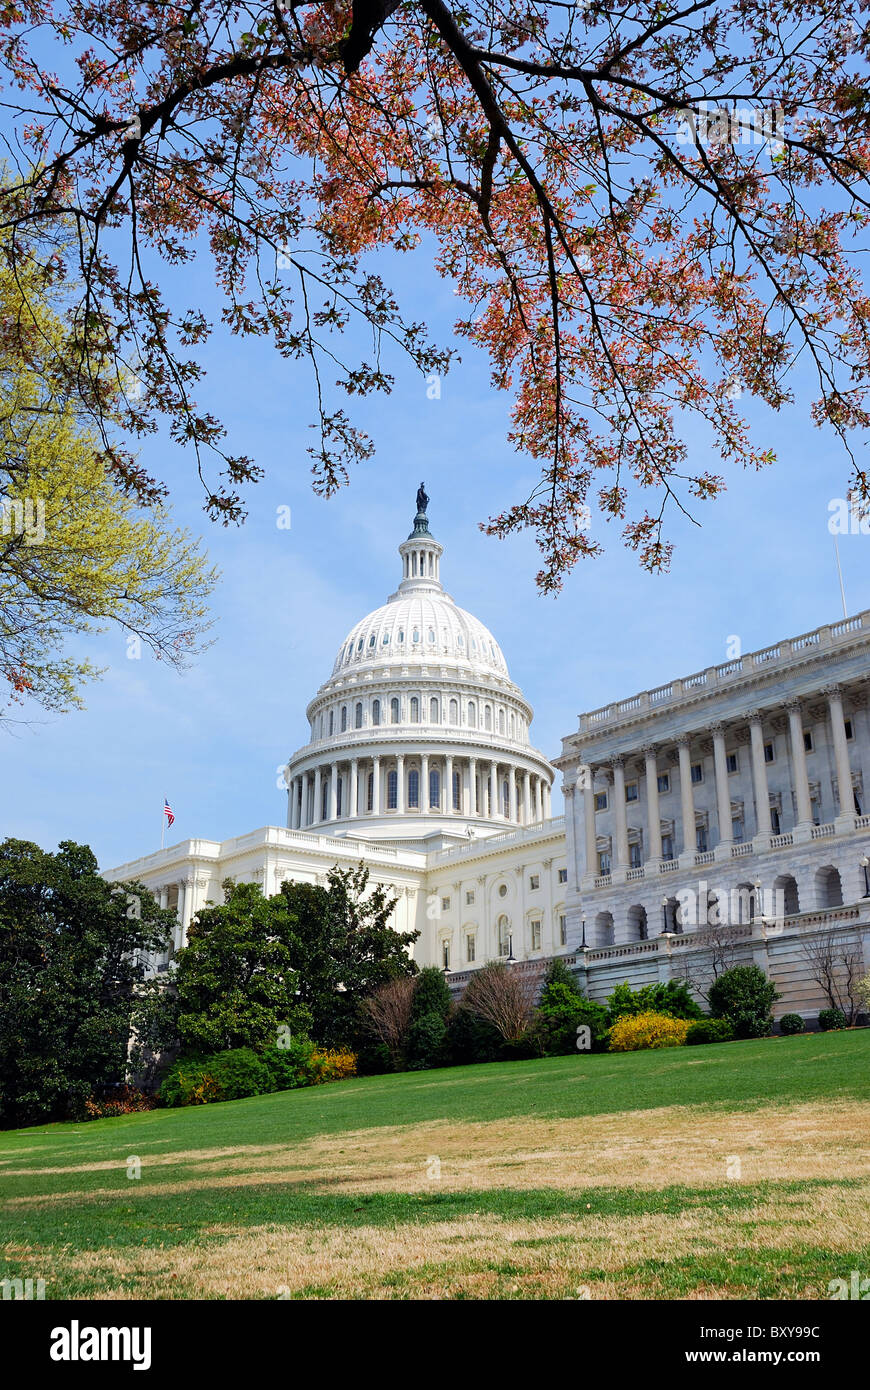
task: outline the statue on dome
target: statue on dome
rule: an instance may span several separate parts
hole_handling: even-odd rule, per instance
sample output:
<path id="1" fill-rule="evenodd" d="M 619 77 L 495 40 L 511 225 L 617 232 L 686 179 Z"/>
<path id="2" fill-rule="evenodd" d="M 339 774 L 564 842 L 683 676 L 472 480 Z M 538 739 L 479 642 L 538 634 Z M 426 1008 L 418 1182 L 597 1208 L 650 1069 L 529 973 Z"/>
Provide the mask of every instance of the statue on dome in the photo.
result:
<path id="1" fill-rule="evenodd" d="M 422 481 L 417 492 L 416 501 L 417 510 L 418 514 L 426 514 L 429 498 L 425 490 L 425 485 Z"/>

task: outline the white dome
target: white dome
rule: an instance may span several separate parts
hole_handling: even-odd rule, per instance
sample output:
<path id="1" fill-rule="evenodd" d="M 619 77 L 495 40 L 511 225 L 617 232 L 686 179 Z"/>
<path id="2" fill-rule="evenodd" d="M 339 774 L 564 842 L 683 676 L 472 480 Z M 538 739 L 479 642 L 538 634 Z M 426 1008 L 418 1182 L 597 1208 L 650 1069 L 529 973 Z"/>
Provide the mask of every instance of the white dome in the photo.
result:
<path id="1" fill-rule="evenodd" d="M 407 595 L 397 594 L 386 604 L 372 612 L 355 625 L 342 645 L 334 663 L 333 674 L 363 670 L 376 664 L 380 669 L 389 661 L 418 663 L 430 658 L 442 665 L 447 661 L 508 676 L 507 665 L 498 643 L 482 622 L 455 604 L 448 594 L 427 592 Z"/>

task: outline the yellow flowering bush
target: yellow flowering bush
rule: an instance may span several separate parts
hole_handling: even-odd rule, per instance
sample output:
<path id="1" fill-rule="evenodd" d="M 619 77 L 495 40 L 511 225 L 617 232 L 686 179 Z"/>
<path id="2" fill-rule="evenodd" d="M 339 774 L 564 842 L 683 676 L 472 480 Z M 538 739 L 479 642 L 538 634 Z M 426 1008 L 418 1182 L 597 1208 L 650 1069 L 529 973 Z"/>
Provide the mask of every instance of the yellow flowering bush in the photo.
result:
<path id="1" fill-rule="evenodd" d="M 357 1058 L 355 1053 L 345 1048 L 337 1049 L 315 1049 L 311 1057 L 311 1066 L 316 1084 L 356 1076 L 357 1072 Z"/>
<path id="2" fill-rule="evenodd" d="M 608 1032 L 610 1051 L 625 1051 L 678 1046 L 684 1045 L 691 1021 L 647 1010 L 632 1016 L 621 1016 Z"/>

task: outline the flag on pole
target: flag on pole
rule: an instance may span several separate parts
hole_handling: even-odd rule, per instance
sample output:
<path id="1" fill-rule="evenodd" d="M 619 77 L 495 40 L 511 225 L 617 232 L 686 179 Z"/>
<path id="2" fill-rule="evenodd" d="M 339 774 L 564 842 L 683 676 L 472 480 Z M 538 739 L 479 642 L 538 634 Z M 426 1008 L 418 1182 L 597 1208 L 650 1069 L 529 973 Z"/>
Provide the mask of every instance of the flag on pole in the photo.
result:
<path id="1" fill-rule="evenodd" d="M 175 818 L 174 814 L 171 809 L 167 799 L 165 797 L 164 802 L 164 814 L 168 827 L 171 828 L 174 822 Z"/>

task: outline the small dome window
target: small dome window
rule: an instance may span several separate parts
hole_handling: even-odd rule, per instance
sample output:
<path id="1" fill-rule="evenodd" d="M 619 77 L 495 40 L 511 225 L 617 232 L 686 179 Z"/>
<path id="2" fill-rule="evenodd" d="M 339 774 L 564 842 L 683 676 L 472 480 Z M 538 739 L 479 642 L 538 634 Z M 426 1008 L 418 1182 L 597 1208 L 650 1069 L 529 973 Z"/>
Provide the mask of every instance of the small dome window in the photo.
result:
<path id="1" fill-rule="evenodd" d="M 398 636 L 398 640 L 399 644 L 404 643 L 405 638 L 404 629 L 399 629 Z"/>
<path id="2" fill-rule="evenodd" d="M 359 652 L 363 649 L 364 639 L 361 637 L 358 642 L 357 647 L 357 652 Z"/>
<path id="3" fill-rule="evenodd" d="M 429 628 L 428 633 L 428 641 L 433 644 L 435 640 L 435 632 L 433 628 Z"/>
<path id="4" fill-rule="evenodd" d="M 376 634 L 372 633 L 369 640 L 369 648 L 374 647 L 376 643 Z"/>
<path id="5" fill-rule="evenodd" d="M 420 639 L 419 629 L 415 628 L 412 634 L 412 643 L 418 643 Z"/>
<path id="6" fill-rule="evenodd" d="M 460 647 L 464 646 L 464 636 L 461 632 L 457 636 L 457 642 Z"/>
<path id="7" fill-rule="evenodd" d="M 387 645 L 390 641 L 391 634 L 389 632 L 385 632 L 383 636 L 382 643 L 383 645 Z"/>

